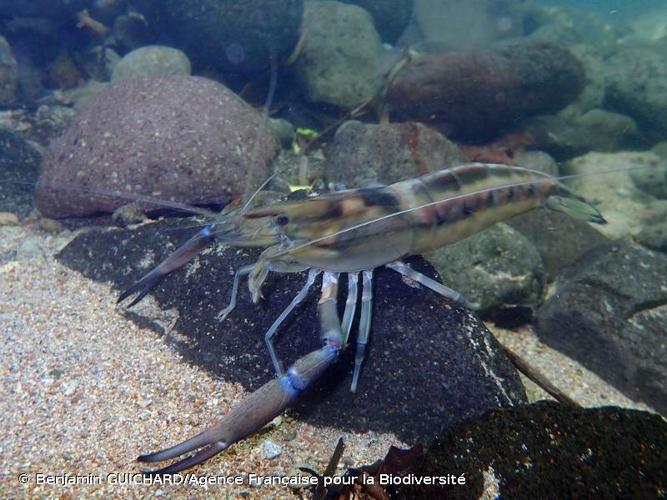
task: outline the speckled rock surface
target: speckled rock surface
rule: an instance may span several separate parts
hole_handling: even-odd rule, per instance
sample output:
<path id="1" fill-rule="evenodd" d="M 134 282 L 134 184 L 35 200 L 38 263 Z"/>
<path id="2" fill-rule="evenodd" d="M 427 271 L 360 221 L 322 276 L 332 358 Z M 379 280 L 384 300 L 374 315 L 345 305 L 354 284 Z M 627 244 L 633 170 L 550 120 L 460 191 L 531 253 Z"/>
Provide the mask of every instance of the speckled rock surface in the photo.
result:
<path id="1" fill-rule="evenodd" d="M 0 354 L 0 374 L 7 390 L 0 391 L 0 440 L 0 475 L 5 485 L 21 496 L 81 496 L 130 497 L 140 495 L 181 498 L 193 495 L 193 484 L 120 485 L 108 482 L 89 486 L 36 484 L 35 474 L 46 470 L 58 475 L 76 470 L 103 477 L 110 473 L 141 471 L 135 460 L 138 454 L 170 446 L 208 427 L 248 394 L 243 387 L 193 363 L 186 362 L 172 344 L 177 332 L 164 336 L 174 318 L 173 309 L 160 310 L 151 296 L 144 300 L 134 311 L 151 317 L 152 329 L 133 322 L 123 308 L 115 306 L 116 292 L 106 283 L 97 283 L 55 261 L 54 255 L 76 236 L 69 232 L 46 233 L 35 224 L 0 227 L 0 287 L 3 291 Z M 295 464 L 307 464 L 323 472 L 339 438 L 344 437 L 345 449 L 340 468 L 367 465 L 385 456 L 390 445 L 408 447 L 389 433 L 347 431 L 336 427 L 323 428 L 285 414 L 256 435 L 191 471 L 199 477 L 216 475 L 243 476 L 245 484 L 227 489 L 220 486 L 211 487 L 207 493 L 262 500 L 271 497 L 292 497 L 296 494 L 286 486 L 249 487 L 248 473 L 283 477 L 298 474 Z M 647 409 L 614 390 L 585 368 L 539 342 L 529 327 L 514 332 L 493 328 L 505 344 L 530 361 L 575 400 L 587 406 L 609 404 Z M 272 460 L 264 459 L 262 445 L 268 439 L 281 447 L 284 453 Z M 27 484 L 12 483 L 21 472 L 32 476 Z M 547 397 L 533 386 L 530 390 L 532 397 Z M 38 252 L 25 252 L 28 243 Z M 161 321 L 165 328 L 154 328 Z"/>
<path id="2" fill-rule="evenodd" d="M 179 50 L 171 47 L 161 46 L 145 46 L 134 50 L 125 55 L 114 67 L 112 74 L 112 81 L 116 83 L 125 79 L 156 76 L 179 75 L 189 75 L 191 72 L 191 64 L 186 54 Z"/>
<path id="3" fill-rule="evenodd" d="M 667 63 L 661 50 L 657 49 L 653 50 L 646 48 L 631 48 L 619 52 L 608 59 L 605 67 L 607 83 L 606 96 L 606 106 L 634 117 L 641 126 L 663 133 L 667 132 Z"/>
<path id="4" fill-rule="evenodd" d="M 610 407 L 591 409 L 576 409 L 550 402 L 539 403 L 510 409 L 492 411 L 480 418 L 457 427 L 430 446 L 420 464 L 411 472 L 417 476 L 465 475 L 466 484 L 441 487 L 403 487 L 399 494 L 401 498 L 445 498 L 466 499 L 489 498 L 586 498 L 592 496 L 602 498 L 659 498 L 667 486 L 665 467 L 667 460 L 667 425 L 661 417 L 646 412 Z"/>
<path id="5" fill-rule="evenodd" d="M 270 67 L 271 57 L 277 62 L 289 57 L 298 40 L 303 8 L 303 0 L 141 0 L 142 10 L 151 26 L 156 26 L 164 33 L 195 62 L 225 71 L 257 72 Z"/>
<path id="6" fill-rule="evenodd" d="M 309 421 L 321 425 L 334 425 L 345 429 L 387 431 L 406 441 L 426 440 L 457 422 L 479 415 L 488 409 L 520 403 L 526 398 L 512 366 L 498 350 L 496 342 L 477 317 L 424 289 L 411 287 L 392 271 L 384 269 L 376 271 L 374 316 L 370 343 L 357 394 L 349 392 L 354 352 L 351 348 L 319 383 L 304 395 L 296 410 Z M 242 265 L 253 262 L 256 255 L 234 250 L 223 252 L 214 247 L 189 265 L 163 281 L 154 294 L 161 307 L 175 313 L 174 333 L 166 335 L 186 358 L 227 379 L 254 390 L 274 375 L 263 339 L 264 333 L 305 282 L 303 274 L 271 275 L 262 291 L 267 299 L 256 305 L 252 304 L 244 283 L 237 308 L 225 321 L 219 322 L 215 316 L 226 304 L 232 281 L 230 273 Z M 111 280 L 125 288 L 174 249 L 174 241 L 188 237 L 173 230 L 174 223 L 144 225 L 134 231 L 118 230 L 89 232 L 76 238 L 60 255 L 60 261 L 95 279 Z M 279 357 L 288 362 L 320 346 L 316 308 L 317 292 L 313 291 L 280 331 L 277 349 Z M 151 318 L 139 309 L 127 313 L 145 324 L 154 325 Z M 416 268 L 431 275 L 432 270 L 419 259 L 412 262 Z"/>
<path id="7" fill-rule="evenodd" d="M 40 155 L 36 149 L 12 132 L 6 129 L 0 128 L 0 212 L 11 212 L 22 217 L 27 216 L 32 210 L 34 206 L 32 191 L 38 175 Z"/>
<path id="8" fill-rule="evenodd" d="M 546 276 L 540 255 L 530 241 L 508 225 L 498 224 L 466 239 L 430 253 L 426 256 L 441 275 L 444 283 L 463 294 L 468 301 L 480 303 L 480 311 L 487 313 L 496 309 L 511 309 L 518 306 L 531 309 L 536 307 L 542 302 L 542 293 L 546 280 Z"/>
<path id="9" fill-rule="evenodd" d="M 538 311 L 538 333 L 541 340 L 580 362 L 630 396 L 647 402 L 661 412 L 667 411 L 667 364 L 665 355 L 667 336 L 667 257 L 631 243 L 610 242 L 601 245 L 588 252 L 578 263 L 558 278 L 555 291 Z"/>
<path id="10" fill-rule="evenodd" d="M 636 238 L 637 242 L 653 250 L 659 251 L 667 253 L 667 220 L 664 215 L 661 217 L 648 220 L 643 222 L 641 231 L 638 234 Z"/>
<path id="11" fill-rule="evenodd" d="M 249 169 L 260 184 L 266 177 L 266 164 L 277 153 L 278 143 L 269 132 L 262 134 L 256 163 L 252 165 L 253 146 L 258 138 L 260 115 L 233 93 L 220 84 L 201 77 L 173 76 L 128 80 L 93 94 L 79 110 L 72 123 L 62 136 L 53 141 L 43 161 L 43 171 L 36 193 L 37 206 L 42 213 L 50 217 L 80 216 L 98 212 L 111 212 L 129 200 L 102 195 L 111 192 L 145 195 L 195 204 L 211 203 L 243 193 Z"/>
<path id="12" fill-rule="evenodd" d="M 635 186 L 653 196 L 660 199 L 667 199 L 667 160 L 664 166 L 657 165 L 653 168 L 647 168 L 631 171 L 630 176 Z"/>
<path id="13" fill-rule="evenodd" d="M 391 183 L 464 163 L 465 158 L 456 145 L 438 132 L 420 123 L 412 122 L 372 125 L 356 121 L 348 121 L 341 125 L 326 150 L 328 178 L 345 184 L 350 187 L 356 187 L 370 181 L 378 181 L 384 183 Z"/>
<path id="14" fill-rule="evenodd" d="M 308 101 L 332 104 L 345 109 L 351 109 L 376 95 L 383 83 L 383 71 L 382 58 L 384 51 L 380 38 L 375 29 L 371 15 L 362 8 L 333 1 L 311 1 L 305 4 L 303 21 L 304 41 L 302 51 L 296 63 L 296 72 Z"/>
<path id="15" fill-rule="evenodd" d="M 528 131 L 534 139 L 535 146 L 548 152 L 560 160 L 566 159 L 592 151 L 609 152 L 624 149 L 639 149 L 642 144 L 642 139 L 634 120 L 628 116 L 599 109 L 593 109 L 581 115 L 574 116 L 560 115 L 550 115 L 538 117 L 529 121 L 526 125 Z"/>
<path id="16" fill-rule="evenodd" d="M 532 44 L 523 43 L 510 45 L 494 50 L 473 50 L 421 57 L 406 65 L 393 81 L 387 92 L 386 99 L 393 115 L 402 119 L 417 118 L 439 121 L 450 127 L 453 135 L 478 141 L 499 135 L 503 127 L 515 126 L 518 121 L 536 115 L 556 112 L 576 98 L 584 86 L 584 71 L 580 62 L 567 50 L 551 44 Z"/>

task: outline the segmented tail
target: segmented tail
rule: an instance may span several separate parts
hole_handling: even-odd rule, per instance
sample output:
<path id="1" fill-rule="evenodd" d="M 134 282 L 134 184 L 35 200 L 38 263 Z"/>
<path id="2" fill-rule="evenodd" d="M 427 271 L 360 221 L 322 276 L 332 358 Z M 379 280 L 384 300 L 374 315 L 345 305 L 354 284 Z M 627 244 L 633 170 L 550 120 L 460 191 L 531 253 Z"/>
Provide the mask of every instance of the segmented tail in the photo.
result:
<path id="1" fill-rule="evenodd" d="M 560 183 L 554 194 L 548 197 L 544 205 L 545 207 L 558 212 L 564 213 L 576 219 L 597 224 L 608 224 L 602 215 L 593 204 L 564 185 Z"/>

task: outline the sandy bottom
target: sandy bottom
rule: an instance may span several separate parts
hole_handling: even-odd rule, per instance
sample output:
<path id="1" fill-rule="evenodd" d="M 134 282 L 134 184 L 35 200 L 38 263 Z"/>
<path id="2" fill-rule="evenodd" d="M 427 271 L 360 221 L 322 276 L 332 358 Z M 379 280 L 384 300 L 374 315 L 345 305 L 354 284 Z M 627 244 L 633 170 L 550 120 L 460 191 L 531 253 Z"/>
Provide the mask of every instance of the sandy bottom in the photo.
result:
<path id="1" fill-rule="evenodd" d="M 304 463 L 322 472 L 340 436 L 347 443 L 340 469 L 370 463 L 384 456 L 390 444 L 401 444 L 391 436 L 372 433 L 353 434 L 335 429 L 317 429 L 288 417 L 278 417 L 274 424 L 196 469 L 189 475 L 180 477 L 189 484 L 150 484 L 138 473 L 142 467 L 134 460 L 139 454 L 175 444 L 213 424 L 216 419 L 244 397 L 244 388 L 215 378 L 197 367 L 186 363 L 151 330 L 142 329 L 124 317 L 115 304 L 115 294 L 108 285 L 95 283 L 58 264 L 52 256 L 72 238 L 71 232 L 48 233 L 34 226 L 0 226 L 0 289 L 3 297 L 0 306 L 0 373 L 3 389 L 0 394 L 0 496 L 44 496 L 61 497 L 89 495 L 123 497 L 212 495 L 216 497 L 294 497 L 288 486 L 249 486 L 248 475 L 283 478 L 298 475 L 296 466 Z M 633 402 L 576 363 L 540 343 L 529 328 L 516 332 L 495 330 L 504 344 L 526 357 L 576 400 L 587 406 L 612 404 L 647 409 L 644 405 Z M 266 459 L 263 445 L 269 440 L 283 449 L 276 458 Z M 532 399 L 546 397 L 527 382 Z M 196 481 L 216 481 L 220 484 L 192 484 Z M 243 480 L 242 484 L 224 484 L 225 481 Z M 72 481 L 94 483 L 74 485 Z"/>

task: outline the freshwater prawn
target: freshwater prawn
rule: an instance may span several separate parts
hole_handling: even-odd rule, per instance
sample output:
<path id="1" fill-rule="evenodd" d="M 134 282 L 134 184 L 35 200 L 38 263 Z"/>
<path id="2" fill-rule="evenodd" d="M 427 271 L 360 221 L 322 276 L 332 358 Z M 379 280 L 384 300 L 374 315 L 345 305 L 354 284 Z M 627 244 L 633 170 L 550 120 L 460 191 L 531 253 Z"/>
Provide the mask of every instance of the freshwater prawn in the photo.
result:
<path id="1" fill-rule="evenodd" d="M 166 275 L 181 267 L 214 242 L 233 247 L 265 247 L 256 263 L 242 267 L 235 272 L 229 305 L 218 315 L 221 320 L 233 311 L 241 279 L 246 275 L 253 302 L 260 301 L 262 286 L 269 272 L 299 272 L 308 270 L 306 283 L 265 334 L 265 341 L 277 376 L 251 394 L 211 428 L 173 447 L 138 457 L 139 462 L 158 463 L 197 450 L 193 455 L 150 473 L 161 474 L 175 473 L 203 462 L 259 429 L 292 404 L 302 391 L 319 379 L 347 346 L 358 301 L 361 295 L 359 325 L 351 390 L 356 391 L 370 334 L 373 294 L 373 269 L 385 266 L 449 299 L 468 307 L 475 308 L 461 294 L 414 270 L 400 260 L 405 257 L 433 250 L 465 238 L 493 224 L 542 206 L 566 213 L 580 219 L 599 224 L 606 222 L 596 208 L 562 184 L 560 178 L 526 168 L 495 164 L 471 163 L 379 187 L 351 189 L 313 196 L 301 201 L 288 200 L 254 208 L 248 202 L 241 208 L 233 209 L 207 225 L 160 264 L 120 295 L 119 303 L 133 296 L 128 308 L 137 303 Z M 285 370 L 272 341 L 281 324 L 305 297 L 320 274 L 322 278 L 318 308 L 322 346 L 298 359 Z M 336 312 L 340 274 L 347 274 L 348 289 L 342 317 Z"/>

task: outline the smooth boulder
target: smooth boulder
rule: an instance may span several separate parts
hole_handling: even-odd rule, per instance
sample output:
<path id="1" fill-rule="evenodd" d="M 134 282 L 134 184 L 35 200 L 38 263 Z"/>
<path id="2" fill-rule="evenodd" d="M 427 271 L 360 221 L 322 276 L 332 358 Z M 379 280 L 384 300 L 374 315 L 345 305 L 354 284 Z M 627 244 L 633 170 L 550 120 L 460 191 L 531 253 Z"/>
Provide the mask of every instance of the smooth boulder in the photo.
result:
<path id="1" fill-rule="evenodd" d="M 53 141 L 43 160 L 41 177 L 35 195 L 38 209 L 45 215 L 51 217 L 83 216 L 103 212 L 111 212 L 133 200 L 133 195 L 146 195 L 165 200 L 197 204 L 215 204 L 243 194 L 248 185 L 259 185 L 267 176 L 267 163 L 280 149 L 267 124 L 260 127 L 261 115 L 221 84 L 205 78 L 188 76 L 170 76 L 126 80 L 93 94 L 78 111 L 71 124 L 62 136 Z M 256 156 L 254 150 L 256 141 L 260 141 Z"/>
<path id="2" fill-rule="evenodd" d="M 556 112 L 574 100 L 585 86 L 584 70 L 579 60 L 566 49 L 548 43 L 519 43 L 492 50 L 475 50 L 418 57 L 400 71 L 387 90 L 386 100 L 393 115 L 401 119 L 424 118 L 445 124 L 456 137 L 478 140 L 499 135 L 502 129 L 516 126 L 522 120 L 531 116 Z"/>

